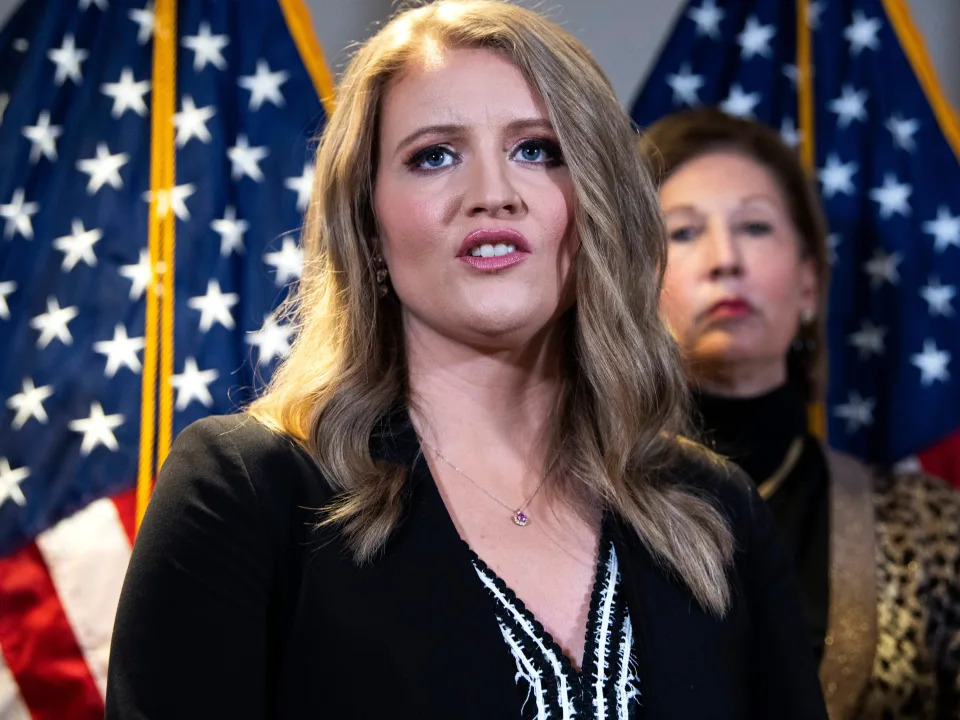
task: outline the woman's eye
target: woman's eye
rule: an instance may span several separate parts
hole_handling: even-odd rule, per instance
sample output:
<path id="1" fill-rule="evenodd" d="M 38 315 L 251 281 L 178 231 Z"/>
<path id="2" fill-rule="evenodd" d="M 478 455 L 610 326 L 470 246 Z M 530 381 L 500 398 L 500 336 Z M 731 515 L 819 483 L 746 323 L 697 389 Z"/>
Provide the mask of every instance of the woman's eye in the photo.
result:
<path id="1" fill-rule="evenodd" d="M 536 164 L 542 164 L 553 167 L 562 163 L 562 158 L 559 147 L 555 142 L 545 139 L 532 139 L 520 143 L 513 152 L 513 157 L 525 163 Z"/>
<path id="2" fill-rule="evenodd" d="M 668 236 L 671 241 L 682 242 L 692 240 L 698 235 L 698 228 L 691 226 L 681 226 L 669 230 Z"/>
<path id="3" fill-rule="evenodd" d="M 760 236 L 769 235 L 772 231 L 772 227 L 770 223 L 762 221 L 754 221 L 750 222 L 742 223 L 741 230 L 748 235 L 753 236 Z"/>
<path id="4" fill-rule="evenodd" d="M 412 156 L 408 162 L 408 165 L 416 169 L 432 170 L 450 166 L 454 163 L 456 159 L 452 151 L 441 146 L 432 146 L 423 149 Z"/>

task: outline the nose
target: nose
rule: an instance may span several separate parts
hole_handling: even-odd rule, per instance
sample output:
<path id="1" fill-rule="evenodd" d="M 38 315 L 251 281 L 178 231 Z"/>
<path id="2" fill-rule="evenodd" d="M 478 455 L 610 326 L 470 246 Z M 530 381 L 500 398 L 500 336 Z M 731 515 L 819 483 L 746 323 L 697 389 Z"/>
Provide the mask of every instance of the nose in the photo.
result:
<path id="1" fill-rule="evenodd" d="M 464 205 L 466 213 L 470 216 L 488 215 L 492 217 L 512 216 L 523 212 L 523 201 L 517 188 L 510 176 L 509 160 L 499 157 L 478 157 L 471 163 L 467 176 L 467 186 L 464 196 Z"/>
<path id="2" fill-rule="evenodd" d="M 711 279 L 717 279 L 725 277 L 737 277 L 743 274 L 743 259 L 738 239 L 727 223 L 719 220 L 709 223 L 707 230 L 707 262 L 706 269 Z"/>

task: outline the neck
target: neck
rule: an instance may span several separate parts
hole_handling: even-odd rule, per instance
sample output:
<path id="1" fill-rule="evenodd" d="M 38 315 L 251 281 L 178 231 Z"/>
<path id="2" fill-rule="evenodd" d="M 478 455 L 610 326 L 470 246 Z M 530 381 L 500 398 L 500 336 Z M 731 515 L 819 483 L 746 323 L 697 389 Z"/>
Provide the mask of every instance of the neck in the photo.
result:
<path id="1" fill-rule="evenodd" d="M 405 322 L 405 333 L 411 412 L 414 422 L 423 438 L 450 459 L 467 467 L 485 466 L 521 480 L 523 487 L 537 483 L 545 465 L 551 419 L 555 413 L 561 385 L 562 342 L 556 327 L 542 332 L 522 348 L 479 349 L 445 338 L 419 323 Z"/>
<path id="2" fill-rule="evenodd" d="M 784 385 L 787 379 L 786 360 L 772 361 L 762 359 L 752 362 L 735 361 L 731 362 L 698 362 L 691 367 L 691 375 L 695 384 L 701 391 L 721 397 L 734 398 L 750 398 L 766 394 Z"/>

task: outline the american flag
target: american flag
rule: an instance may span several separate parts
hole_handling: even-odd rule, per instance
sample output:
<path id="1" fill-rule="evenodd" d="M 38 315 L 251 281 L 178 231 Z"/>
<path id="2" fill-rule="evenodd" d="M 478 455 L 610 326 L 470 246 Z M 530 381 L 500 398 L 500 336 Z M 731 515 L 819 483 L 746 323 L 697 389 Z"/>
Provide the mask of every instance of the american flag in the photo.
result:
<path id="1" fill-rule="evenodd" d="M 925 469 L 960 485 L 960 320 L 957 296 L 960 271 L 960 125 L 939 88 L 922 44 L 903 0 L 695 0 L 684 7 L 654 67 L 632 106 L 632 118 L 641 128 L 674 111 L 694 105 L 717 105 L 730 114 L 755 118 L 777 129 L 788 143 L 797 147 L 818 183 L 830 226 L 828 241 L 832 267 L 828 320 L 829 384 L 825 408 L 831 445 L 880 465 L 920 462 Z"/>
<path id="2" fill-rule="evenodd" d="M 201 415 L 234 411 L 287 351 L 292 333 L 273 312 L 301 271 L 298 232 L 312 183 L 311 151 L 325 121 L 330 82 L 306 12 L 299 0 L 155 0 L 29 0 L 0 33 L 0 379 L 0 718 L 102 718 L 109 644 L 114 613 L 136 526 L 138 475 L 147 492 L 170 437 Z M 161 160 L 176 174 L 157 172 Z"/>

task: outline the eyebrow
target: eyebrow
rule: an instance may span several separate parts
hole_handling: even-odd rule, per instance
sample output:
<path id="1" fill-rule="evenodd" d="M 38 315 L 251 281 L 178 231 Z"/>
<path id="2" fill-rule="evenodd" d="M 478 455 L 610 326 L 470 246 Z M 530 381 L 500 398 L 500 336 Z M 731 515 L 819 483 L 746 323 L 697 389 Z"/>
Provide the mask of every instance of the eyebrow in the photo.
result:
<path id="1" fill-rule="evenodd" d="M 397 154 L 425 136 L 442 134 L 443 135 L 463 136 L 468 134 L 468 126 L 460 124 L 438 124 L 425 126 L 419 128 L 402 139 L 396 148 L 394 154 Z M 505 130 L 508 134 L 514 134 L 520 132 L 534 130 L 544 130 L 552 134 L 554 130 L 552 125 L 547 119 L 541 118 L 516 119 L 506 125 Z"/>

